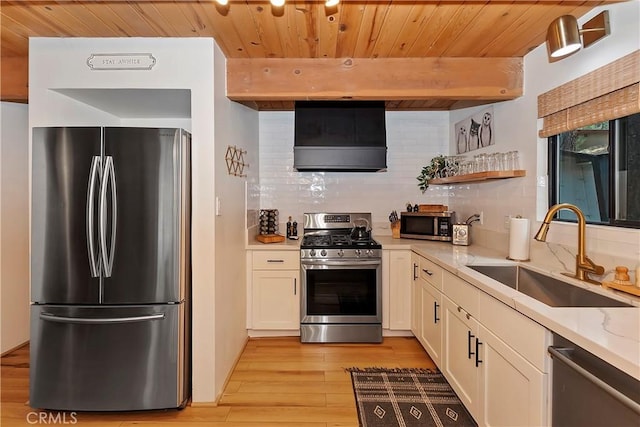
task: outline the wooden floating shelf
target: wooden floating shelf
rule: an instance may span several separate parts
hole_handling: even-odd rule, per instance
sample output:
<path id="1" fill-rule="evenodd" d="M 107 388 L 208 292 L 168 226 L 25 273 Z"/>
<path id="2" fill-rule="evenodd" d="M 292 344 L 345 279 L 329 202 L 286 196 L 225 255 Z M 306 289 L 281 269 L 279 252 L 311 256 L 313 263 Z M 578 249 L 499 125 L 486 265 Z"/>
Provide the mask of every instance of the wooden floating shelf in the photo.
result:
<path id="1" fill-rule="evenodd" d="M 435 178 L 428 181 L 428 185 L 435 185 L 459 183 L 475 182 L 498 179 L 502 179 L 518 177 L 522 177 L 526 175 L 526 170 L 509 170 L 507 171 L 494 171 L 480 172 L 443 178 Z"/>

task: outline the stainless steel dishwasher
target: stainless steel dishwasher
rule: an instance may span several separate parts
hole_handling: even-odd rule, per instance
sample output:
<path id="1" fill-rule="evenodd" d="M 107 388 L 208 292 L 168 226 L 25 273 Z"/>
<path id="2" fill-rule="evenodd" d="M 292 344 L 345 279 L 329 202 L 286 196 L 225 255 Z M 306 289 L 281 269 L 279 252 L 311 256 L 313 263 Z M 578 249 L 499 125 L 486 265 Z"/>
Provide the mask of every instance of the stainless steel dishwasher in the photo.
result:
<path id="1" fill-rule="evenodd" d="M 623 372 L 570 341 L 554 333 L 553 346 L 548 348 L 553 360 L 552 381 L 552 425 L 562 427 L 581 426 L 595 426 L 599 427 L 612 426 L 620 427 L 625 426 L 640 427 L 640 381 Z"/>

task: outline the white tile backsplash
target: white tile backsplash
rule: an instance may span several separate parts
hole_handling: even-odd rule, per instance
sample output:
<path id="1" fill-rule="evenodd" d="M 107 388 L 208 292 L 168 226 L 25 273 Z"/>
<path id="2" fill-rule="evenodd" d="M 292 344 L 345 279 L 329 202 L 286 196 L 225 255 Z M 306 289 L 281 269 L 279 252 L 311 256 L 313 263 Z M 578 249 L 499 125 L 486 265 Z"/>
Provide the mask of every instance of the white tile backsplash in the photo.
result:
<path id="1" fill-rule="evenodd" d="M 433 186 L 423 195 L 418 188 L 416 178 L 424 165 L 428 164 L 434 156 L 448 153 L 449 117 L 447 112 L 386 112 L 387 148 L 387 171 L 374 173 L 346 172 L 298 172 L 293 169 L 294 112 L 260 112 L 260 153 L 260 208 L 278 208 L 283 219 L 290 215 L 300 222 L 304 212 L 333 211 L 358 211 L 371 212 L 374 223 L 388 229 L 387 217 L 392 210 L 403 211 L 407 202 L 447 204 L 448 192 L 445 187 Z"/>

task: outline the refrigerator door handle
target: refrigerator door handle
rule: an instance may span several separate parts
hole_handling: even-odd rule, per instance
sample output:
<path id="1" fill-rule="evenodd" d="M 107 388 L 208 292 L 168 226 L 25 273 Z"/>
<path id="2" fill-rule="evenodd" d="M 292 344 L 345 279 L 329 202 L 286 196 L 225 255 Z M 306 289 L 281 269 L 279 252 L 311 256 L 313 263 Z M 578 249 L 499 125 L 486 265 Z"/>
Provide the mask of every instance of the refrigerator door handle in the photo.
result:
<path id="1" fill-rule="evenodd" d="M 101 253 L 104 269 L 105 277 L 111 277 L 114 257 L 117 219 L 117 205 L 116 182 L 113 159 L 113 156 L 106 156 L 103 177 L 101 184 L 100 195 L 100 207 L 99 212 Z M 110 241 L 111 253 L 109 254 L 107 250 L 107 240 L 106 236 L 107 230 L 107 189 L 109 184 L 111 184 L 112 214 L 111 219 L 111 232 Z"/>
<path id="2" fill-rule="evenodd" d="M 96 254 L 96 243 L 94 237 L 95 226 L 94 221 L 95 190 L 96 180 L 100 181 L 102 177 L 102 169 L 100 156 L 93 156 L 89 176 L 87 191 L 86 216 L 87 218 L 87 230 L 86 228 L 89 260 L 90 269 L 92 278 L 99 277 L 101 272 L 100 253 Z"/>
<path id="3" fill-rule="evenodd" d="M 158 320 L 164 319 L 165 315 L 164 313 L 160 313 L 148 315 L 128 317 L 100 318 L 69 317 L 59 316 L 50 313 L 42 312 L 40 315 L 40 319 L 47 321 L 62 323 L 79 324 L 107 324 L 128 323 Z"/>

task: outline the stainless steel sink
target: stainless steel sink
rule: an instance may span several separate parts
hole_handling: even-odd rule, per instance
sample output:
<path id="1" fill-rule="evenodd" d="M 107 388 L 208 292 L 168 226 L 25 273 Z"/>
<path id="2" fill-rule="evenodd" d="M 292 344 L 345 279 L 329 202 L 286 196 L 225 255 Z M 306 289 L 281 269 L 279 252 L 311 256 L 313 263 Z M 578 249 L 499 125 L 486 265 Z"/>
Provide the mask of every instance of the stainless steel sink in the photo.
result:
<path id="1" fill-rule="evenodd" d="M 547 305 L 555 307 L 632 307 L 630 304 L 592 292 L 588 290 L 540 273 L 517 266 L 469 265 L 467 267 L 521 292 Z"/>

